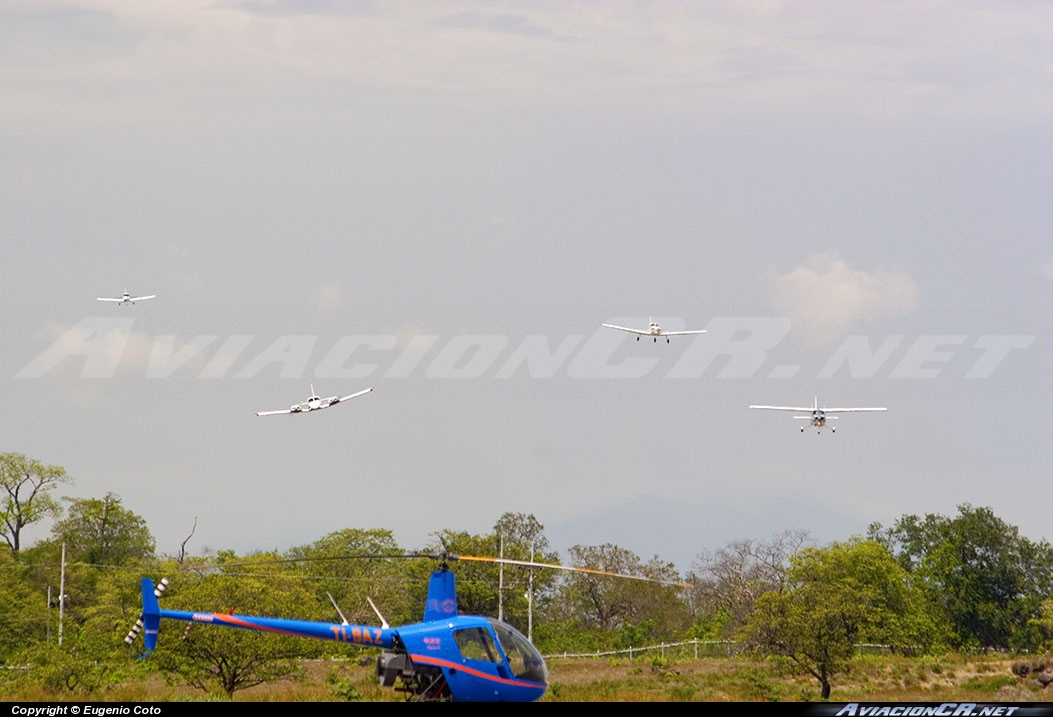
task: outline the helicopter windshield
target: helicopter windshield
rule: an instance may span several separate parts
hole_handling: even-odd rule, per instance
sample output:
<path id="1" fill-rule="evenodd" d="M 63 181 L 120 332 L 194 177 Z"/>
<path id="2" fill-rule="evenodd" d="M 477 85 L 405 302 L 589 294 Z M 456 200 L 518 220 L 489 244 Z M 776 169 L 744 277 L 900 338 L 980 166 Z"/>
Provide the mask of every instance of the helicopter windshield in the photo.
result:
<path id="1" fill-rule="evenodd" d="M 547 668 L 540 654 L 524 635 L 507 624 L 493 620 L 489 620 L 508 661 L 510 667 L 514 675 L 519 678 L 547 684 L 548 678 Z"/>

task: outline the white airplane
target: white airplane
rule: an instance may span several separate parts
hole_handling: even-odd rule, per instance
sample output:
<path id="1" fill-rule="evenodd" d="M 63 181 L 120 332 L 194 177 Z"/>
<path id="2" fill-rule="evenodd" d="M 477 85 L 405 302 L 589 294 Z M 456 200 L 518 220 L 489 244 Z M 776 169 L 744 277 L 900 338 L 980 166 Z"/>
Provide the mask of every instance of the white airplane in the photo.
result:
<path id="1" fill-rule="evenodd" d="M 811 425 L 817 428 L 818 434 L 828 421 L 838 417 L 830 414 L 835 413 L 884 411 L 888 408 L 881 407 L 819 408 L 816 396 L 811 407 L 790 407 L 780 406 L 750 405 L 749 408 L 756 409 L 808 412 L 808 415 L 795 416 L 796 419 L 809 421 Z M 836 432 L 836 427 L 830 425 L 832 432 Z M 804 433 L 805 429 L 803 425 L 800 430 Z"/>
<path id="2" fill-rule="evenodd" d="M 333 396 L 326 398 L 322 398 L 317 395 L 314 390 L 313 385 L 311 385 L 311 396 L 303 403 L 294 404 L 290 409 L 260 412 L 255 413 L 258 416 L 262 416 L 282 414 L 291 414 L 304 413 L 324 409 L 337 404 L 365 394 L 374 391 L 374 386 L 344 397 Z"/>
<path id="3" fill-rule="evenodd" d="M 650 317 L 649 320 L 649 327 L 646 329 L 636 329 L 603 323 L 603 327 L 615 329 L 635 334 L 637 334 L 636 340 L 639 341 L 640 336 L 647 336 L 654 337 L 654 342 L 657 342 L 657 337 L 666 337 L 669 344 L 669 336 L 704 334 L 707 330 L 677 331 L 667 331 L 662 329 L 657 321 Z"/>
<path id="4" fill-rule="evenodd" d="M 133 304 L 137 301 L 141 301 L 156 298 L 156 295 L 152 295 L 133 297 L 126 289 L 120 297 L 110 298 L 99 297 L 98 300 L 108 302 L 115 302 L 120 305 L 129 304 L 127 303 Z"/>

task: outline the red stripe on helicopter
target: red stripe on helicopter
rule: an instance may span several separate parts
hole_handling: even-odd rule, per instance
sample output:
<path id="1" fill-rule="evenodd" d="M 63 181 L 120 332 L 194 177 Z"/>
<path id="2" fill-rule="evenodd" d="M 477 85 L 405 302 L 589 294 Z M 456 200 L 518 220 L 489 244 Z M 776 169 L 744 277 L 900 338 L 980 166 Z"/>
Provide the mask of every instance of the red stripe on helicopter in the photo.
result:
<path id="1" fill-rule="evenodd" d="M 421 654 L 410 654 L 411 661 L 419 663 L 458 670 L 479 678 L 506 685 L 538 689 L 546 684 L 525 680 L 504 678 L 473 669 L 462 664 L 446 660 L 439 659 Z"/>

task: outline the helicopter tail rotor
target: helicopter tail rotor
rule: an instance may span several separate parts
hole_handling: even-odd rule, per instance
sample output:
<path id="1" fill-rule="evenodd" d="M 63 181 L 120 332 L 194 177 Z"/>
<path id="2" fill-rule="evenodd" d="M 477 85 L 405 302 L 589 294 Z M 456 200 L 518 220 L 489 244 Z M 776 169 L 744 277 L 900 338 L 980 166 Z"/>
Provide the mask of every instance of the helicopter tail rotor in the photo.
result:
<path id="1" fill-rule="evenodd" d="M 125 642 L 131 646 L 139 634 L 143 633 L 144 645 L 144 652 L 140 657 L 144 657 L 155 649 L 158 637 L 161 617 L 158 599 L 164 592 L 168 585 L 168 579 L 164 578 L 155 586 L 151 578 L 143 578 L 141 583 L 143 611 L 125 638 Z"/>

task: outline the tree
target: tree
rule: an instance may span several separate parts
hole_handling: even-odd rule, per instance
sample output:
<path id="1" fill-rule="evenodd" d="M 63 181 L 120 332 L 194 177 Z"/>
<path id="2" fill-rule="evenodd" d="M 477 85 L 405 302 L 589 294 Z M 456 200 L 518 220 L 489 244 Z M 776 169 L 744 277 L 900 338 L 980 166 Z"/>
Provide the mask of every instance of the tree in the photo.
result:
<path id="1" fill-rule="evenodd" d="M 986 649 L 1034 649 L 1039 638 L 1030 622 L 1041 614 L 1041 603 L 1053 590 L 1053 548 L 1045 541 L 1035 543 L 1019 535 L 1019 530 L 996 517 L 990 508 L 976 508 L 964 503 L 955 518 L 928 514 L 924 517 L 905 515 L 887 530 L 877 523 L 870 526 L 868 534 L 883 544 L 924 589 L 933 611 L 942 616 L 955 647 L 976 647 Z"/>
<path id="2" fill-rule="evenodd" d="M 46 465 L 37 460 L 28 458 L 20 453 L 0 453 L 0 484 L 3 490 L 3 498 L 0 504 L 0 533 L 16 558 L 21 548 L 21 534 L 24 528 L 46 518 L 61 515 L 61 506 L 51 493 L 59 484 L 73 482 L 61 466 Z"/>
<path id="3" fill-rule="evenodd" d="M 205 691 L 217 686 L 229 697 L 239 690 L 278 680 L 297 678 L 300 671 L 297 659 L 316 655 L 319 642 L 298 637 L 267 634 L 223 626 L 187 624 L 185 628 L 163 620 L 157 648 L 150 657 L 160 669 L 177 674 L 192 686 Z M 163 598 L 169 608 L 210 612 L 235 611 L 244 614 L 286 616 L 293 605 L 298 612 L 311 613 L 319 609 L 314 595 L 303 584 L 303 579 L 287 580 L 257 575 L 232 575 L 214 574 L 200 577 L 187 576 L 170 584 Z"/>
<path id="4" fill-rule="evenodd" d="M 558 577 L 555 571 L 493 562 L 464 560 L 457 563 L 456 577 L 459 611 L 463 613 L 498 617 L 525 633 L 529 632 L 531 611 L 540 609 L 551 594 Z M 506 513 L 495 523 L 494 532 L 482 535 L 474 535 L 463 531 L 443 530 L 437 534 L 437 543 L 427 547 L 432 552 L 472 555 L 487 558 L 500 558 L 529 562 L 558 563 L 560 557 L 554 552 L 544 552 L 549 543 L 542 533 L 544 527 L 531 515 Z M 423 576 L 416 591 L 423 605 L 427 581 Z M 533 604 L 529 604 L 528 593 L 532 595 Z M 435 569 L 433 563 L 427 570 Z"/>
<path id="5" fill-rule="evenodd" d="M 1045 599 L 1040 605 L 1039 615 L 1031 620 L 1031 624 L 1038 634 L 1039 649 L 1046 652 L 1053 652 L 1053 597 Z"/>
<path id="6" fill-rule="evenodd" d="M 595 546 L 574 546 L 569 550 L 572 565 L 597 572 L 574 572 L 566 575 L 561 593 L 562 602 L 571 613 L 571 618 L 579 628 L 609 633 L 620 631 L 640 635 L 640 629 L 628 629 L 648 622 L 647 639 L 659 639 L 673 634 L 690 624 L 690 615 L 677 587 L 662 584 L 653 581 L 680 582 L 680 576 L 674 565 L 655 557 L 646 564 L 633 552 L 612 544 Z M 615 573 L 626 576 L 638 576 L 642 580 L 599 574 L 603 572 Z"/>
<path id="7" fill-rule="evenodd" d="M 291 548 L 286 554 L 286 559 L 294 562 L 294 570 L 310 576 L 316 593 L 327 609 L 318 619 L 333 619 L 334 613 L 327 594 L 340 606 L 349 622 L 370 623 L 377 619 L 367 599 L 372 599 L 387 619 L 395 624 L 419 619 L 422 611 L 422 603 L 413 603 L 406 590 L 405 563 L 395 557 L 404 554 L 390 530 L 379 529 L 367 530 L 350 528 L 331 533 L 310 544 Z"/>
<path id="8" fill-rule="evenodd" d="M 155 542 L 144 519 L 123 506 L 119 497 L 109 492 L 104 499 L 66 499 L 71 503 L 65 518 L 56 522 L 52 528 L 51 546 L 66 545 L 67 560 L 95 565 L 106 565 L 117 566 L 154 558 Z"/>
<path id="9" fill-rule="evenodd" d="M 743 540 L 735 541 L 713 554 L 706 552 L 700 553 L 694 562 L 693 569 L 698 572 L 688 580 L 696 585 L 692 593 L 697 612 L 696 619 L 701 618 L 721 624 L 722 636 L 727 637 L 740 629 L 752 612 L 755 600 L 766 592 L 779 591 L 784 587 L 789 566 L 789 558 L 798 552 L 809 538 L 805 531 L 786 531 L 775 535 L 770 541 Z"/>
<path id="10" fill-rule="evenodd" d="M 846 670 L 858 642 L 878 642 L 896 647 L 911 646 L 924 639 L 926 632 L 916 593 L 906 572 L 882 545 L 872 540 L 855 540 L 844 543 L 835 543 L 825 548 L 807 548 L 792 556 L 785 590 L 768 592 L 757 598 L 742 634 L 758 651 L 785 657 L 819 681 L 823 700 L 829 698 L 833 676 Z"/>
<path id="11" fill-rule="evenodd" d="M 549 548 L 549 543 L 544 534 L 544 526 L 531 514 L 505 512 L 494 525 L 493 531 L 499 538 L 505 547 L 514 551 L 523 551 L 538 555 L 544 554 Z"/>
<path id="12" fill-rule="evenodd" d="M 27 645 L 45 641 L 47 634 L 48 605 L 45 595 L 33 589 L 31 578 L 31 569 L 17 561 L 11 554 L 0 552 L 0 664 L 11 664 L 12 655 Z"/>

